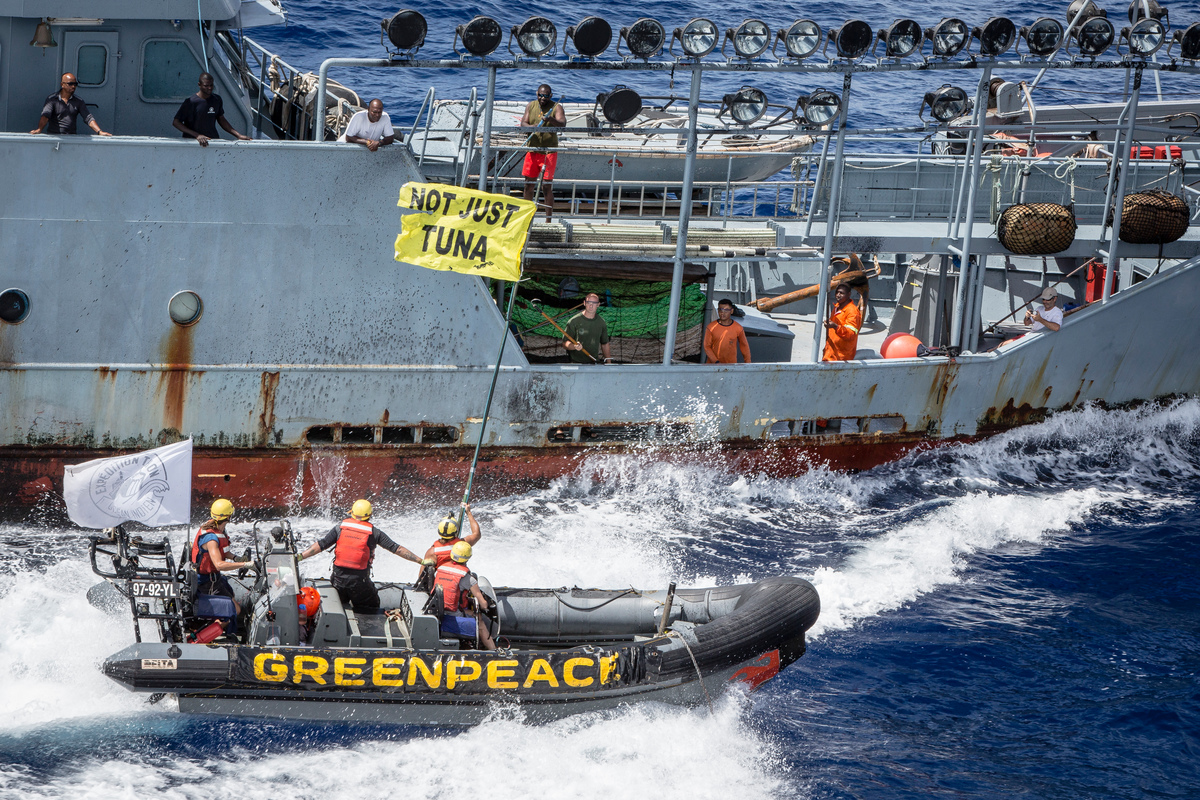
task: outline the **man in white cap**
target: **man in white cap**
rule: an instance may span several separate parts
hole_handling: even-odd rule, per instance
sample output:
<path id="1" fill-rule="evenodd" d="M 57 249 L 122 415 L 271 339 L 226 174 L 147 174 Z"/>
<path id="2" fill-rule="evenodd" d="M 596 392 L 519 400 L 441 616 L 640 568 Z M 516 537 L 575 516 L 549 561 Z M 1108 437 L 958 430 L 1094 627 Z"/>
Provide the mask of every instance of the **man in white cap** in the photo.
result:
<path id="1" fill-rule="evenodd" d="M 1026 312 L 1024 319 L 1026 325 L 1030 325 L 1030 332 L 1035 333 L 1045 330 L 1058 331 L 1063 323 L 1063 311 L 1058 305 L 1058 293 L 1053 287 L 1046 287 L 1041 294 L 1042 307 L 1040 311 Z"/>

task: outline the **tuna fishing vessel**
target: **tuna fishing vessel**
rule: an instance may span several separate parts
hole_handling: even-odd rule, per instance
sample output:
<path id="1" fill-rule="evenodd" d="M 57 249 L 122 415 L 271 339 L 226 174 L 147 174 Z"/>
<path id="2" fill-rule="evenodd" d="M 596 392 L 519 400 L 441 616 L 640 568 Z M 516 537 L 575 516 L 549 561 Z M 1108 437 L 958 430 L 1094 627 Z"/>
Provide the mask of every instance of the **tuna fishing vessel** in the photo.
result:
<path id="1" fill-rule="evenodd" d="M 644 700 L 693 705 L 708 703 L 730 682 L 758 687 L 799 658 L 805 651 L 805 632 L 819 616 L 819 599 L 811 583 L 795 577 L 767 578 L 752 584 L 700 589 L 618 590 L 492 588 L 486 577 L 479 580 L 494 609 L 489 625 L 500 649 L 489 651 L 440 633 L 440 615 L 430 612 L 430 594 L 411 585 L 378 585 L 384 614 L 355 614 L 326 579 L 300 582 L 295 543 L 287 523 L 273 528 L 265 550 L 255 557 L 257 577 L 250 589 L 234 589 L 248 615 L 218 639 L 203 632 L 234 607 L 227 599 L 196 594 L 197 573 L 186 553 L 176 563 L 167 540 L 151 543 L 118 527 L 90 539 L 92 568 L 107 580 L 88 592 L 93 605 L 132 610 L 137 642 L 104 660 L 103 673 L 136 692 L 177 695 L 181 712 L 264 717 L 444 725 L 476 724 L 502 703 L 519 703 L 527 720 L 542 721 Z M 143 626 L 156 633 L 156 641 L 142 641 Z"/>
<path id="2" fill-rule="evenodd" d="M 1157 80 L 1169 89 L 1196 80 L 1200 27 L 1181 28 L 1147 0 L 1129 9 L 1130 25 L 1108 40 L 1093 6 L 1019 25 L 999 16 L 975 28 L 954 17 L 926 27 L 906 19 L 878 29 L 859 19 L 828 30 L 809 19 L 779 25 L 753 19 L 726 31 L 724 58 L 708 46 L 713 26 L 681 24 L 671 48 L 634 58 L 537 55 L 535 47 L 498 56 L 428 52 L 421 15 L 407 10 L 384 21 L 380 58 L 330 58 L 310 81 L 244 34 L 244 28 L 283 19 L 270 0 L 140 3 L 106 0 L 64 11 L 71 3 L 0 3 L 0 47 L 11 67 L 0 74 L 0 161 L 16 179 L 0 198 L 0 387 L 7 402 L 0 427 L 0 488 L 16 511 L 54 502 L 64 465 L 192 436 L 198 499 L 225 496 L 262 511 L 324 509 L 357 496 L 432 504 L 458 494 L 474 446 L 481 445 L 477 479 L 483 492 L 517 491 L 567 473 L 599 469 L 589 456 L 616 452 L 701 461 L 745 473 L 791 474 L 818 466 L 869 468 L 926 445 L 977 438 L 1090 402 L 1123 404 L 1200 391 L 1199 334 L 1189 324 L 1200 288 L 1200 245 L 1188 168 L 1197 162 L 1196 136 L 1144 121 L 1138 106 Z M 597 92 L 622 82 L 688 81 L 684 171 L 678 182 L 648 176 L 635 188 L 610 177 L 556 199 L 555 221 L 532 228 L 512 330 L 502 312 L 513 286 L 393 261 L 399 186 L 425 179 L 410 143 L 377 151 L 288 132 L 304 122 L 308 99 L 335 119 L 348 101 L 326 79 L 331 68 L 413 77 L 437 70 L 474 80 L 480 94 L 479 157 L 459 161 L 458 183 L 504 190 L 490 175 L 496 74 L 607 76 Z M 814 145 L 768 181 L 696 180 L 704 81 L 762 76 L 788 88 Z M 1006 126 L 984 113 L 994 76 L 1018 84 L 1038 72 L 1127 79 L 1117 119 L 1095 121 L 1081 150 L 1060 154 L 1014 147 Z M 855 360 L 821 362 L 828 299 L 822 290 L 764 312 L 745 309 L 752 364 L 703 364 L 701 333 L 719 297 L 742 305 L 830 282 L 834 260 L 852 253 L 881 258 L 870 299 L 881 320 L 861 330 Z M 594 289 L 613 334 L 614 365 L 568 363 L 544 317 L 568 311 Z M 233 126 L 257 138 L 199 146 L 172 133 L 171 115 L 207 66 Z M 871 78 L 938 75 L 947 85 L 913 97 L 920 116 L 882 129 L 850 128 L 852 108 L 870 103 Z M 79 74 L 78 91 L 113 137 L 30 135 L 40 104 L 63 70 Z M 1070 313 L 1058 332 L 1017 336 L 1027 302 L 1054 284 Z M 744 92 L 723 135 L 794 138 L 756 115 L 767 93 Z M 916 336 L 927 355 L 885 359 L 883 343 L 893 334 Z M 965 112 L 961 153 L 929 147 Z M 1079 135 L 1079 120 L 1038 121 L 1037 134 Z M 496 366 L 494 402 L 484 426 L 485 403 Z M 272 115 L 292 108 L 285 126 Z"/>

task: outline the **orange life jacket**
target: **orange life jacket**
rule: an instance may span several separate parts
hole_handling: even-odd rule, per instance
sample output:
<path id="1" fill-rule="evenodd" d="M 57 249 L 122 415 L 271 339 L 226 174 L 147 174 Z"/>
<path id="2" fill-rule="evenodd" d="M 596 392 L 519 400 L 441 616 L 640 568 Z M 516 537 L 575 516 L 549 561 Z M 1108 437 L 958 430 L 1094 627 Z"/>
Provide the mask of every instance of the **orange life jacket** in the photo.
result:
<path id="1" fill-rule="evenodd" d="M 435 577 L 435 587 L 441 586 L 443 593 L 444 609 L 449 612 L 455 612 L 467 609 L 469 592 L 462 592 L 459 587 L 461 579 L 470 572 L 466 566 L 452 560 L 438 567 Z"/>
<path id="2" fill-rule="evenodd" d="M 196 566 L 199 574 L 212 574 L 218 572 L 206 548 L 200 548 L 200 539 L 207 534 L 212 534 L 218 537 L 218 546 L 222 560 L 228 560 L 227 549 L 230 543 L 228 536 L 214 528 L 208 527 L 206 522 L 199 530 L 194 539 L 191 551 L 191 560 Z"/>
<path id="3" fill-rule="evenodd" d="M 359 521 L 352 518 L 346 518 L 341 524 L 338 538 L 335 547 L 335 554 L 334 565 L 345 568 L 356 569 L 364 569 L 370 566 L 373 554 L 368 542 L 369 538 L 373 531 L 373 526 L 368 523 Z"/>
<path id="4" fill-rule="evenodd" d="M 451 551 L 454 545 L 463 540 L 458 537 L 450 539 L 445 539 L 439 538 L 432 546 L 433 557 L 435 560 L 435 567 L 441 567 L 442 565 L 451 561 Z"/>

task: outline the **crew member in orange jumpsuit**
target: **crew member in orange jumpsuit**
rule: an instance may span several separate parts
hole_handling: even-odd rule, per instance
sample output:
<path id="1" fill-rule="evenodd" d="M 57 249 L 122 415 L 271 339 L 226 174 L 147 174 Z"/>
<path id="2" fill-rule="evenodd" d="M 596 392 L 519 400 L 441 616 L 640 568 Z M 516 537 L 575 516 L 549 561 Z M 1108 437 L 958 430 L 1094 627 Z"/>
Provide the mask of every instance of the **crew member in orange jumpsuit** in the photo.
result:
<path id="1" fill-rule="evenodd" d="M 843 282 L 838 284 L 835 290 L 835 301 L 829 318 L 823 323 L 828 333 L 822 361 L 846 361 L 855 359 L 859 331 L 862 325 L 862 315 L 857 306 L 850 302 L 850 285 Z"/>
<path id="2" fill-rule="evenodd" d="M 733 319 L 734 305 L 729 299 L 721 299 L 718 304 L 718 319 L 709 324 L 705 332 L 704 347 L 708 363 L 737 363 L 737 353 L 740 348 L 744 363 L 751 363 L 751 356 L 747 338 L 742 326 Z"/>

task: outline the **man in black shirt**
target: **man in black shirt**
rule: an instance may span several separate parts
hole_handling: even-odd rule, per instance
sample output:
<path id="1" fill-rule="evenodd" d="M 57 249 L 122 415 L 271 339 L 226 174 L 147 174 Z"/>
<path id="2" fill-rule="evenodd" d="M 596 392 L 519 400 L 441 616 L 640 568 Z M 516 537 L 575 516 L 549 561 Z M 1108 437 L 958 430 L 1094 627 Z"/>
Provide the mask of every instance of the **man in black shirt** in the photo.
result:
<path id="1" fill-rule="evenodd" d="M 102 130 L 82 100 L 74 95 L 78 81 L 72 73 L 66 73 L 62 75 L 60 91 L 46 98 L 37 129 L 31 130 L 31 134 L 38 134 L 44 131 L 50 134 L 75 134 L 77 117 L 82 116 L 89 127 L 97 134 L 103 136 L 112 136 Z"/>
<path id="2" fill-rule="evenodd" d="M 195 138 L 201 146 L 207 146 L 210 139 L 219 139 L 217 123 L 238 140 L 247 140 L 251 138 L 236 131 L 223 115 L 223 103 L 221 97 L 213 92 L 214 80 L 211 74 L 205 72 L 200 74 L 198 83 L 199 91 L 185 100 L 174 117 L 173 126 L 181 132 L 184 138 Z"/>

